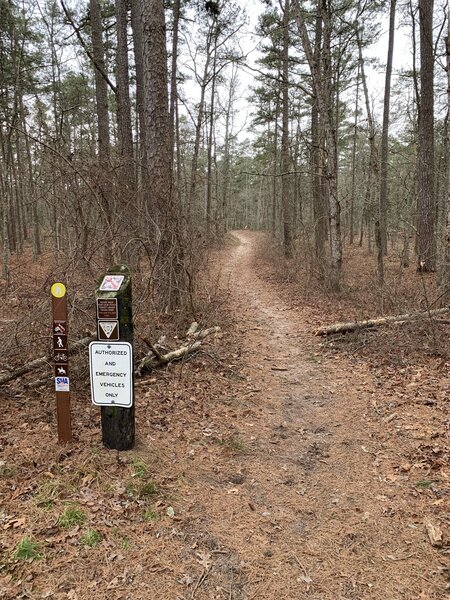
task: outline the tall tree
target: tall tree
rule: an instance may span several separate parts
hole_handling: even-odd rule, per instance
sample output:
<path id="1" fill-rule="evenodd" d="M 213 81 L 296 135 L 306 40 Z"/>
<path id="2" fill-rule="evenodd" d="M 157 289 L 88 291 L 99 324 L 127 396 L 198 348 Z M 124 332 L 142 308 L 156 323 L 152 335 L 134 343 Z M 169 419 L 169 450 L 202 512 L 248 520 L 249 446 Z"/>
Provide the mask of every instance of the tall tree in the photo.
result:
<path id="1" fill-rule="evenodd" d="M 388 165 L 389 118 L 390 108 L 391 83 L 392 73 L 393 57 L 395 30 L 396 0 L 391 0 L 390 5 L 389 37 L 388 50 L 385 78 L 385 85 L 383 111 L 383 122 L 381 142 L 380 165 L 379 209 L 379 236 L 376 238 L 380 241 L 382 250 L 381 256 L 387 252 L 387 199 L 388 187 L 387 183 Z"/>
<path id="2" fill-rule="evenodd" d="M 418 159 L 418 199 L 417 238 L 418 266 L 419 270 L 426 272 L 435 270 L 435 239 L 434 235 L 435 223 L 434 178 L 434 57 L 433 34 L 433 0 L 419 0 L 420 38 L 420 85 Z"/>
<path id="3" fill-rule="evenodd" d="M 146 154 L 147 175 L 148 179 L 145 191 L 147 202 L 147 212 L 151 226 L 150 240 L 155 252 L 155 276 L 158 280 L 156 301 L 159 308 L 179 306 L 182 300 L 184 270 L 179 222 L 172 178 L 172 161 L 168 87 L 166 31 L 164 0 L 139 0 L 143 26 L 143 68 Z"/>
<path id="4" fill-rule="evenodd" d="M 211 80 L 210 65 L 213 60 L 214 48 L 217 48 L 217 40 L 215 41 L 217 33 L 217 15 L 214 13 L 207 30 L 206 35 L 204 68 L 201 77 L 197 73 L 195 68 L 195 75 L 200 87 L 200 97 L 195 125 L 195 136 L 191 162 L 191 169 L 189 193 L 187 201 L 187 212 L 189 217 L 195 202 L 198 179 L 198 167 L 202 127 L 204 119 L 206 90 Z"/>
<path id="5" fill-rule="evenodd" d="M 143 64 L 144 100 L 148 180 L 148 200 L 151 204 L 152 208 L 160 218 L 157 222 L 162 225 L 161 218 L 165 219 L 170 213 L 172 206 L 171 158 L 170 145 L 170 131 L 169 116 L 166 30 L 163 0 L 140 0 L 143 28 Z"/>
<path id="6" fill-rule="evenodd" d="M 282 129 L 281 152 L 281 194 L 283 217 L 283 243 L 284 253 L 287 258 L 292 257 L 292 236 L 291 227 L 292 227 L 290 206 L 291 200 L 291 177 L 289 173 L 290 167 L 289 132 L 289 34 L 290 12 L 290 0 L 285 0 L 283 8 L 283 17 L 282 22 L 283 32 L 282 55 Z"/>
<path id="7" fill-rule="evenodd" d="M 170 90 L 170 101 L 169 110 L 170 130 L 171 140 L 170 144 L 172 152 L 172 163 L 174 163 L 175 153 L 175 132 L 176 110 L 178 98 L 177 97 L 177 73 L 179 37 L 179 27 L 181 8 L 181 0 L 174 0 L 173 9 L 173 23 L 172 46 L 171 71 Z"/>
<path id="8" fill-rule="evenodd" d="M 133 39 L 133 48 L 136 76 L 136 107 L 138 127 L 139 134 L 138 139 L 139 142 L 137 155 L 138 159 L 142 164 L 140 169 L 138 170 L 141 182 L 145 188 L 147 176 L 146 161 L 147 163 L 146 150 L 146 128 L 144 102 L 144 90 L 143 39 L 142 6 L 140 0 L 131 0 L 131 20 Z"/>
<path id="9" fill-rule="evenodd" d="M 218 31 L 217 28 L 214 37 L 214 42 L 212 63 L 211 84 L 211 92 L 210 99 L 208 131 L 207 162 L 207 177 L 206 200 L 206 227 L 207 235 L 209 236 L 211 232 L 212 206 L 212 189 L 213 187 L 212 172 L 214 137 L 215 113 L 216 91 L 217 79 L 216 75 L 217 69 L 217 57 Z"/>
<path id="10" fill-rule="evenodd" d="M 363 234 L 364 218 L 368 221 L 367 217 L 371 209 L 374 192 L 374 184 L 378 171 L 378 165 L 376 139 L 376 131 L 375 120 L 372 113 L 365 69 L 365 63 L 362 51 L 363 44 L 362 39 L 362 31 L 357 21 L 356 26 L 356 38 L 358 49 L 359 65 L 364 95 L 368 127 L 368 136 L 370 152 L 369 159 L 367 183 L 362 212 L 360 236 L 360 245 L 362 244 Z M 380 237 L 381 235 L 381 226 L 380 229 Z"/>
<path id="11" fill-rule="evenodd" d="M 442 266 L 440 276 L 440 281 L 441 285 L 446 291 L 445 300 L 450 299 L 450 160 L 447 163 L 447 195 L 443 223 L 443 230 L 441 234 L 443 239 L 443 255 Z M 447 76 L 447 148 L 450 148 L 450 125 L 449 121 L 450 117 L 450 7 L 447 14 L 446 56 Z"/>
<path id="12" fill-rule="evenodd" d="M 325 188 L 323 184 L 323 156 L 319 115 L 319 102 L 317 96 L 313 94 L 311 113 L 311 167 L 312 175 L 311 180 L 312 192 L 312 196 L 315 255 L 316 262 L 319 273 L 323 278 L 325 267 L 325 245 L 328 233 L 328 216 L 325 195 Z M 315 27 L 314 52 L 314 60 L 318 73 L 318 77 L 320 80 L 322 67 L 321 63 L 322 41 L 322 31 L 323 25 L 321 11 L 321 0 L 317 0 Z"/>
<path id="13" fill-rule="evenodd" d="M 103 30 L 101 10 L 101 6 L 99 0 L 89 0 L 89 7 L 92 41 L 92 52 L 95 69 L 95 86 L 98 128 L 98 153 L 100 162 L 106 164 L 108 161 L 110 150 L 109 114 L 108 103 L 108 85 L 104 75 L 106 73 L 105 58 L 105 52 L 103 38 Z"/>
<path id="14" fill-rule="evenodd" d="M 221 183 L 221 202 L 219 212 L 218 233 L 223 235 L 227 231 L 228 225 L 229 196 L 230 186 L 231 148 L 232 150 L 233 132 L 234 100 L 235 102 L 237 83 L 237 74 L 238 70 L 236 65 L 233 65 L 231 75 L 228 84 L 228 96 L 225 108 L 225 125 L 224 138 L 222 178 Z"/>
<path id="15" fill-rule="evenodd" d="M 340 291 L 342 258 L 341 223 L 340 225 L 341 210 L 338 193 L 337 179 L 338 177 L 336 127 L 334 121 L 334 113 L 332 103 L 332 51 L 331 44 L 332 22 L 332 0 L 322 0 L 320 7 L 323 23 L 323 69 L 320 69 L 315 59 L 304 17 L 303 10 L 298 0 L 293 0 L 294 13 L 303 47 L 309 67 L 313 84 L 313 90 L 318 102 L 320 118 L 323 128 L 327 158 L 325 168 L 329 205 L 331 258 L 330 263 L 330 286 L 335 291 Z"/>
<path id="16" fill-rule="evenodd" d="M 127 4 L 126 0 L 116 0 L 116 22 L 117 38 L 116 61 L 116 82 L 118 141 L 118 148 L 120 156 L 124 159 L 126 169 L 130 169 L 130 162 L 133 156 L 133 145 L 130 98 L 129 81 L 128 46 L 127 23 Z"/>

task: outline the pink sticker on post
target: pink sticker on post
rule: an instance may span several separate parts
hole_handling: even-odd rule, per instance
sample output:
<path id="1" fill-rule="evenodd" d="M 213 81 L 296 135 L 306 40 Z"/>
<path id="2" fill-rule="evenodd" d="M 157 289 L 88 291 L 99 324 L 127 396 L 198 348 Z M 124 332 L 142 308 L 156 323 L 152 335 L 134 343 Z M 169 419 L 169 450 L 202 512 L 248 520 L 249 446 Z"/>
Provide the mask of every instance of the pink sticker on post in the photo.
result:
<path id="1" fill-rule="evenodd" d="M 118 291 L 124 279 L 124 275 L 106 275 L 103 280 L 100 286 L 99 291 Z"/>

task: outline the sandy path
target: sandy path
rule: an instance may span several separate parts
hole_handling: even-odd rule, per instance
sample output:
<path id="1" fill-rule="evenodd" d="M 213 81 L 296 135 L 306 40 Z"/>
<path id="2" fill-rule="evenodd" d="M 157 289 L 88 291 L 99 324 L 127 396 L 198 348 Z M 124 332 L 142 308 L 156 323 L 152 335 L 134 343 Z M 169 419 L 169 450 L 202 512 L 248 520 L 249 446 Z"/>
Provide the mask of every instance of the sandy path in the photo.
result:
<path id="1" fill-rule="evenodd" d="M 449 600 L 448 545 L 432 548 L 423 521 L 428 518 L 443 526 L 444 538 L 449 540 L 445 524 L 450 488 L 444 467 L 436 475 L 417 452 L 424 446 L 433 454 L 432 416 L 407 418 L 414 409 L 414 396 L 399 407 L 383 380 L 376 381 L 363 362 L 322 351 L 319 339 L 310 334 L 318 312 L 285 295 L 273 282 L 275 278 L 260 256 L 264 235 L 246 231 L 234 233 L 235 243 L 212 253 L 211 274 L 220 269 L 220 286 L 215 278 L 205 278 L 205 291 L 217 300 L 203 324 L 222 324 L 223 335 L 209 338 L 196 358 L 137 381 L 137 448 L 121 455 L 101 447 L 97 410 L 86 410 L 88 399 L 75 398 L 74 421 L 78 438 L 71 447 L 59 447 L 55 437 L 53 394 L 41 402 L 26 396 L 22 388 L 13 386 L 2 416 L 0 496 L 0 598 L 98 600 Z M 38 542 L 43 559 L 24 563 L 13 558 L 16 546 L 25 534 Z M 60 517 L 73 502 L 87 518 L 84 526 L 67 529 L 58 525 Z M 81 540 L 88 527 L 101 532 L 102 542 L 87 548 Z M 437 477 L 440 485 L 428 486 Z"/>
<path id="2" fill-rule="evenodd" d="M 298 598 L 398 600 L 440 597 L 434 552 L 426 539 L 422 515 L 413 513 L 414 488 L 406 475 L 383 473 L 383 459 L 393 453 L 384 425 L 376 413 L 376 395 L 369 375 L 361 369 L 355 374 L 343 359 L 323 358 L 318 352 L 318 341 L 310 333 L 308 309 L 292 309 L 273 286 L 262 279 L 255 268 L 255 254 L 262 235 L 246 231 L 233 233 L 237 244 L 223 253 L 222 273 L 230 288 L 229 306 L 241 338 L 246 390 L 241 399 L 249 408 L 236 426 L 249 451 L 229 462 L 235 475 L 228 474 L 221 489 L 215 489 L 208 508 L 212 519 L 208 527 L 235 558 L 221 565 L 228 574 L 230 598 Z M 215 597 L 206 586 L 202 598 Z"/>

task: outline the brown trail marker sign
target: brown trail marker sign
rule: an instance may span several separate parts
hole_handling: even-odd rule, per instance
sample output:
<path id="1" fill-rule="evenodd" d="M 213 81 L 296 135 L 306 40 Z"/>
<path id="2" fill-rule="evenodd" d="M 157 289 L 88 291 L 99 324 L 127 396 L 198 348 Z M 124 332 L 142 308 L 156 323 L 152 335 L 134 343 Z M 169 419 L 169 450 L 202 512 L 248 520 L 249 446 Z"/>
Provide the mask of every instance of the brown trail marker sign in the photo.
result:
<path id="1" fill-rule="evenodd" d="M 62 283 L 56 283 L 51 286 L 52 304 L 52 339 L 53 343 L 55 384 L 57 415 L 58 441 L 62 443 L 71 441 L 72 437 L 70 407 L 70 383 L 68 365 L 68 338 L 67 305 L 66 286 Z"/>
<path id="2" fill-rule="evenodd" d="M 133 332 L 131 278 L 127 267 L 121 265 L 109 269 L 103 278 L 96 292 L 97 316 L 97 342 L 92 342 L 89 347 L 91 388 L 92 403 L 101 407 L 102 439 L 106 448 L 121 450 L 133 449 L 135 438 L 135 421 L 133 363 Z"/>

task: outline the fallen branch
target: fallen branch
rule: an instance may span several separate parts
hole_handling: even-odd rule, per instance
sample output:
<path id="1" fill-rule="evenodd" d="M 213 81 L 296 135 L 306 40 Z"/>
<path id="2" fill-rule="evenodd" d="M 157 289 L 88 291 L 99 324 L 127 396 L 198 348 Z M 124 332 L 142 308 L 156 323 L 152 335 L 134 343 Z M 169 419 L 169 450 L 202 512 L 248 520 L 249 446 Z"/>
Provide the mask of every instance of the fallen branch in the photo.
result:
<path id="1" fill-rule="evenodd" d="M 194 321 L 190 326 L 186 334 L 186 338 L 190 338 L 191 337 L 196 333 L 198 332 L 199 328 L 199 327 L 198 323 Z"/>
<path id="2" fill-rule="evenodd" d="M 38 358 L 0 377 L 0 386 L 13 380 L 18 378 L 27 373 L 37 369 L 53 361 L 53 355 Z M 69 355 L 75 354 L 79 350 L 88 346 L 90 342 L 96 340 L 96 338 L 92 336 L 88 336 L 72 344 L 69 350 Z"/>
<path id="3" fill-rule="evenodd" d="M 155 354 L 153 351 L 143 358 L 135 371 L 135 375 L 139 377 L 143 375 L 143 373 L 165 365 L 182 358 L 197 351 L 201 346 L 201 340 L 212 334 L 220 332 L 220 327 L 217 326 L 196 332 L 190 337 L 195 340 L 173 351 L 163 354 L 159 352 Z"/>
<path id="4" fill-rule="evenodd" d="M 432 317 L 433 316 L 450 312 L 450 307 L 447 307 L 439 309 L 419 312 L 373 319 L 358 322 L 338 323 L 317 329 L 313 334 L 320 336 L 326 336 L 339 333 L 345 333 L 366 328 L 371 328 L 381 326 L 392 323 L 400 323 Z"/>
<path id="5" fill-rule="evenodd" d="M 220 332 L 220 328 L 218 326 L 198 331 L 191 325 L 189 337 L 191 341 L 185 345 L 173 351 L 162 354 L 160 349 L 156 347 L 160 342 L 153 344 L 147 339 L 144 340 L 152 351 L 144 357 L 135 371 L 135 375 L 139 377 L 144 373 L 165 365 L 182 358 L 197 351 L 201 346 L 201 340 L 212 334 Z M 5 384 L 41 367 L 52 364 L 53 360 L 53 355 L 48 355 L 36 359 L 10 372 L 0 376 L 0 386 Z M 97 337 L 90 336 L 79 340 L 71 345 L 69 351 L 69 355 L 73 355 L 78 351 L 87 347 L 91 341 L 96 341 Z"/>
<path id="6" fill-rule="evenodd" d="M 157 350 L 156 346 L 151 343 L 147 338 L 143 338 L 144 343 L 148 346 L 151 351 L 155 356 L 157 359 L 161 359 L 162 356 L 158 349 Z"/>

